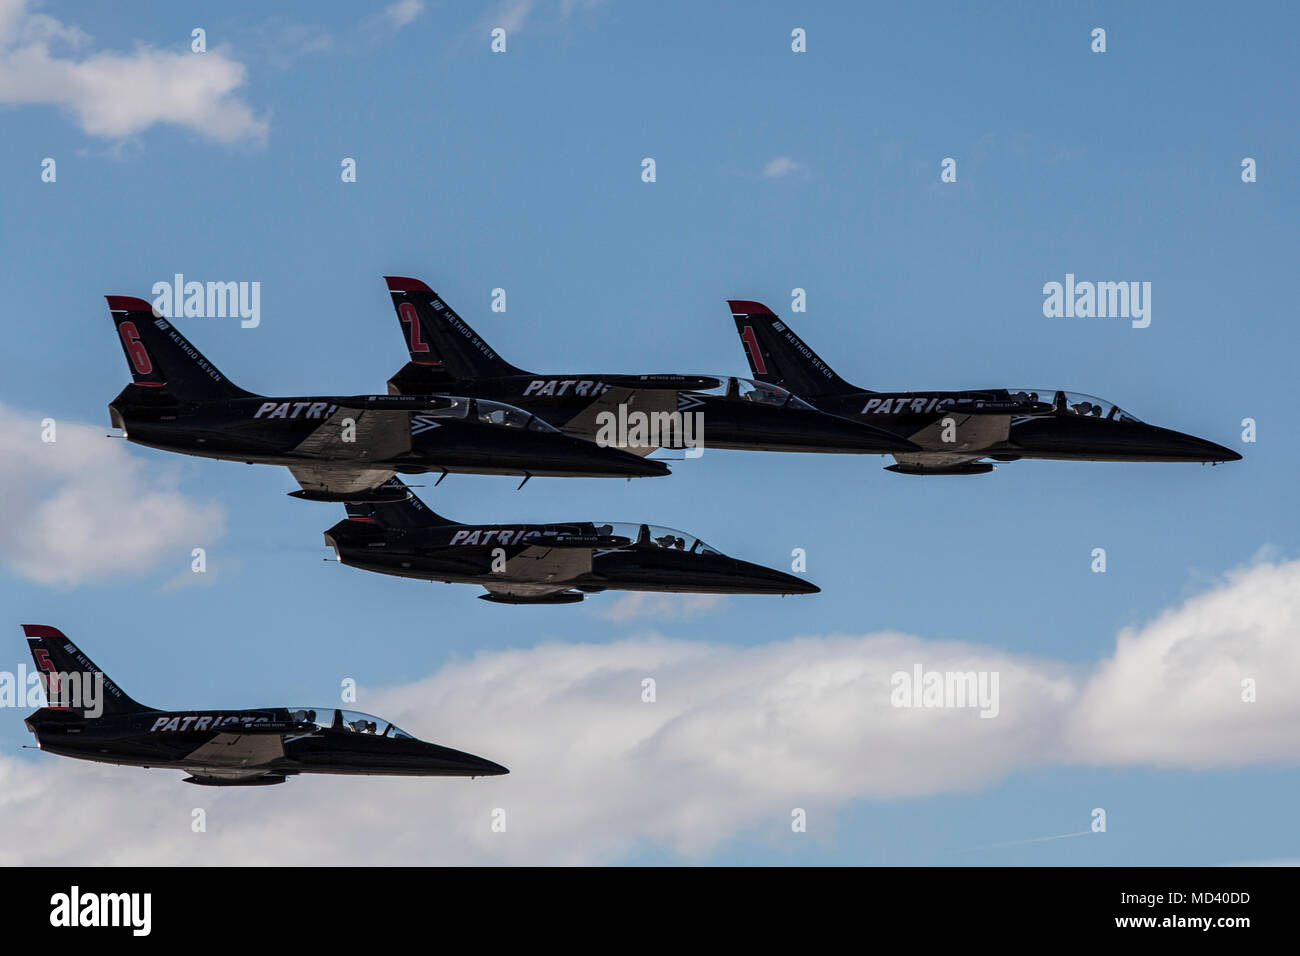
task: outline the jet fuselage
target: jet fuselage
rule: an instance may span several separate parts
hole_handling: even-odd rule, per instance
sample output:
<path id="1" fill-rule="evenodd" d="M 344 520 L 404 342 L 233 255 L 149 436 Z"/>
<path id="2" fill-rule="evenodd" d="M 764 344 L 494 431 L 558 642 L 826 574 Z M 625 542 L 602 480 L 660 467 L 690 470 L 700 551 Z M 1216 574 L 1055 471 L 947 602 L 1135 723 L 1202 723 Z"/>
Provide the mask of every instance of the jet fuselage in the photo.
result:
<path id="1" fill-rule="evenodd" d="M 71 710 L 41 708 L 25 720 L 43 752 L 107 764 L 191 771 L 199 782 L 279 783 L 288 775 L 315 773 L 425 776 L 487 776 L 508 772 L 492 761 L 413 738 L 387 722 L 335 709 L 277 709 L 206 711 L 168 711 L 148 710 L 89 719 Z"/>
<path id="2" fill-rule="evenodd" d="M 492 378 L 448 381 L 447 391 L 506 403 L 530 412 L 569 435 L 590 440 L 600 440 L 602 422 L 618 423 L 624 435 L 637 414 L 695 416 L 691 423 L 660 428 L 658 447 L 678 449 L 688 446 L 680 429 L 691 428 L 692 447 L 753 451 L 862 454 L 885 454 L 915 450 L 913 444 L 867 422 L 828 414 L 809 405 L 784 390 L 732 377 L 598 374 L 578 373 L 566 375 L 527 374 Z M 668 386 L 669 380 L 681 380 L 681 387 Z M 402 389 L 400 373 L 392 381 Z M 631 392 L 631 401 L 620 399 Z"/>
<path id="3" fill-rule="evenodd" d="M 834 415 L 852 416 L 907 437 L 926 452 L 963 455 L 977 453 L 1005 460 L 1016 458 L 1070 460 L 1148 462 L 1219 462 L 1240 460 L 1240 454 L 1215 443 L 1141 421 L 1108 402 L 1060 390 L 990 389 L 965 391 L 917 392 L 861 392 L 813 397 L 809 401 Z"/>
<path id="4" fill-rule="evenodd" d="M 580 523 L 531 525 L 446 525 L 410 528 L 383 527 L 366 518 L 348 518 L 326 531 L 326 540 L 343 564 L 379 573 L 435 581 L 479 584 L 493 592 L 541 595 L 568 588 L 584 591 L 616 590 L 732 594 L 808 594 L 820 590 L 800 577 L 727 556 L 695 539 L 645 525 L 629 527 Z"/>
<path id="5" fill-rule="evenodd" d="M 209 402 L 186 402 L 175 399 L 166 390 L 129 385 L 109 406 L 113 424 L 123 429 L 126 439 L 141 445 L 201 457 L 277 465 L 329 465 L 392 469 L 406 473 L 443 472 L 474 474 L 595 477 L 643 477 L 669 474 L 666 465 L 551 430 L 481 420 L 479 415 L 449 416 L 442 397 L 402 396 L 239 397 Z"/>

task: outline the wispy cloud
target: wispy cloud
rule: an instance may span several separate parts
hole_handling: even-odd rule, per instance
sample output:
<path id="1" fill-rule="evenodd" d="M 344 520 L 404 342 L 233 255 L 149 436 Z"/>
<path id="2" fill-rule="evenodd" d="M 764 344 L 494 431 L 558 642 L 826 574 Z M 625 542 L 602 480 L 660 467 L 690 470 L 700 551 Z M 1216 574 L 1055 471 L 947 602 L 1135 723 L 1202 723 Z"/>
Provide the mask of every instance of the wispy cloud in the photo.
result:
<path id="1" fill-rule="evenodd" d="M 769 161 L 765 166 L 763 172 L 764 177 L 770 179 L 782 178 L 796 172 L 802 171 L 805 167 L 791 158 L 784 156 L 780 156 Z"/>
<path id="2" fill-rule="evenodd" d="M 424 3 L 420 0 L 398 0 L 384 8 L 383 14 L 393 26 L 399 29 L 408 25 L 420 16 L 424 9 Z"/>
<path id="3" fill-rule="evenodd" d="M 204 53 L 162 50 L 141 43 L 130 53 L 93 49 L 92 39 L 79 28 L 31 11 L 26 0 L 8 0 L 0 12 L 0 104 L 57 106 L 72 114 L 86 134 L 107 139 L 131 137 L 162 123 L 191 130 L 206 139 L 227 144 L 266 141 L 269 125 L 236 93 L 246 82 L 246 68 L 220 48 Z"/>
<path id="4" fill-rule="evenodd" d="M 476 34 L 501 27 L 510 35 L 517 33 L 531 20 L 540 20 L 545 24 L 564 23 L 580 15 L 594 10 L 602 5 L 603 0 L 561 0 L 547 3 L 542 0 L 502 0 L 477 22 Z"/>
<path id="5" fill-rule="evenodd" d="M 509 34 L 514 34 L 522 28 L 536 6 L 535 0 L 507 0 L 499 4 L 487 15 L 482 20 L 483 25 L 490 29 L 499 27 L 505 30 Z"/>

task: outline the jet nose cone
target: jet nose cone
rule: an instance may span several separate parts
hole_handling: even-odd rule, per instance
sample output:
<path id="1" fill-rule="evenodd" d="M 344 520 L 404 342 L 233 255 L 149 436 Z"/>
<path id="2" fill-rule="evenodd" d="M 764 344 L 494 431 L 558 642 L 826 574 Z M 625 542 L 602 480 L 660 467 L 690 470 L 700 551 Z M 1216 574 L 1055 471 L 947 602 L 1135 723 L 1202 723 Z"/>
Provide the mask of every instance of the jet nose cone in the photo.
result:
<path id="1" fill-rule="evenodd" d="M 475 758 L 475 772 L 472 773 L 473 776 L 485 776 L 504 775 L 510 772 L 507 768 L 492 761 L 482 758 Z"/>
<path id="2" fill-rule="evenodd" d="M 608 475 L 620 477 L 657 477 L 671 474 L 671 470 L 664 462 L 648 458 L 610 446 L 602 446 L 596 443 L 574 438 L 582 454 L 590 455 Z"/>
<path id="3" fill-rule="evenodd" d="M 1207 442 L 1217 453 L 1218 456 L 1212 460 L 1217 461 L 1226 462 L 1242 460 L 1243 456 L 1239 453 L 1222 446 Z"/>
<path id="4" fill-rule="evenodd" d="M 1189 461 L 1212 462 L 1216 463 L 1242 460 L 1242 454 L 1213 442 L 1190 435 L 1172 431 L 1164 431 L 1165 439 L 1175 456 Z"/>
<path id="5" fill-rule="evenodd" d="M 629 465 L 630 472 L 633 476 L 650 477 L 665 476 L 671 474 L 671 469 L 663 461 L 645 458 L 629 454 L 628 457 L 634 460 Z"/>
<path id="6" fill-rule="evenodd" d="M 813 594 L 820 593 L 821 589 L 807 580 L 796 575 L 758 565 L 738 561 L 739 571 L 753 591 L 757 593 L 784 594 Z"/>
<path id="7" fill-rule="evenodd" d="M 443 775 L 466 776 L 491 776 L 507 774 L 509 770 L 503 766 L 492 761 L 475 755 L 434 744 L 425 744 L 425 753 L 430 761 L 430 772 Z"/>

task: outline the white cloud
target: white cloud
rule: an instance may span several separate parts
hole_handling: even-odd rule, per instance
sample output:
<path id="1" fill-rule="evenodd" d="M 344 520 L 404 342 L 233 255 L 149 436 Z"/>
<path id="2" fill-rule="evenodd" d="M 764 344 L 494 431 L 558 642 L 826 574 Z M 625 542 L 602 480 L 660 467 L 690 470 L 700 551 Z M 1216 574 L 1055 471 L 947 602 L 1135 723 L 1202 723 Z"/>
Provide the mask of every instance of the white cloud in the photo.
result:
<path id="1" fill-rule="evenodd" d="M 1127 764 L 1203 768 L 1300 761 L 1299 642 L 1281 637 L 1300 632 L 1300 562 L 1245 568 L 1205 595 L 1121 635 L 1114 655 L 1091 669 L 969 645 L 891 634 L 796 638 L 748 648 L 652 637 L 595 645 L 549 644 L 455 662 L 425 680 L 382 692 L 363 692 L 361 704 L 423 737 L 503 762 L 512 775 L 479 780 L 300 777 L 281 787 L 204 792 L 209 832 L 195 835 L 188 827 L 195 796 L 175 772 L 104 768 L 64 759 L 0 757 L 0 862 L 12 865 L 79 863 L 597 863 L 620 860 L 646 846 L 699 858 L 740 833 L 788 835 L 790 808 L 805 807 L 816 824 L 847 803 L 969 791 L 1016 771 L 1067 764 Z M 890 675 L 920 662 L 928 670 L 998 670 L 1002 712 L 993 720 L 971 711 L 896 709 L 889 704 Z M 1261 676 L 1259 703 L 1240 703 L 1240 676 Z M 126 690 L 160 706 L 183 706 L 184 700 L 159 700 L 117 673 Z M 490 832 L 490 813 L 498 807 L 507 811 L 507 833 Z M 656 678 L 657 702 L 641 702 L 641 680 Z M 72 635 L 93 656 L 99 635 Z"/>
<path id="2" fill-rule="evenodd" d="M 223 532 L 223 511 L 217 503 L 197 503 L 176 488 L 177 469 L 144 462 L 130 454 L 124 441 L 106 438 L 107 428 L 62 421 L 55 422 L 55 443 L 42 442 L 41 418 L 0 405 L 0 554 L 0 560 L 15 574 L 43 585 L 70 586 L 148 569 L 168 553 L 188 569 L 190 549 L 212 544 Z"/>
<path id="3" fill-rule="evenodd" d="M 505 29 L 508 35 L 513 35 L 522 29 L 527 21 L 537 12 L 548 23 L 563 23 L 595 10 L 602 5 L 603 0 L 561 0 L 557 3 L 546 4 L 535 0 L 502 0 L 479 23 L 476 34 L 499 27 Z"/>
<path id="4" fill-rule="evenodd" d="M 57 106 L 72 113 L 87 134 L 115 140 L 133 136 L 159 123 L 185 127 L 208 139 L 222 143 L 265 142 L 269 125 L 235 94 L 245 82 L 246 68 L 219 49 L 202 53 L 160 50 L 140 43 L 132 53 L 90 49 L 90 38 L 80 29 L 29 9 L 28 0 L 0 0 L 0 104 Z"/>
<path id="5" fill-rule="evenodd" d="M 495 8 L 485 21 L 490 29 L 501 28 L 511 35 L 520 30 L 532 12 L 535 5 L 533 0 L 507 0 Z"/>
<path id="6" fill-rule="evenodd" d="M 1116 653 L 1092 676 L 1073 714 L 1067 738 L 1072 754 L 1092 762 L 1200 768 L 1292 759 L 1300 752 L 1300 652 L 1296 651 L 1300 606 L 1300 562 L 1259 564 L 1230 573 L 1226 585 L 1165 613 L 1140 630 L 1126 629 L 1119 634 Z M 1242 703 L 1242 680 L 1250 678 L 1257 684 L 1258 704 Z M 1288 722 L 1264 717 L 1291 714 Z"/>
<path id="7" fill-rule="evenodd" d="M 680 594 L 637 592 L 628 592 L 610 600 L 598 610 L 602 618 L 620 623 L 639 618 L 652 617 L 658 620 L 679 620 L 714 611 L 726 605 L 727 601 L 725 595 L 709 594 Z"/>
<path id="8" fill-rule="evenodd" d="M 384 9 L 383 14 L 395 27 L 399 29 L 411 23 L 423 12 L 424 6 L 422 0 L 397 0 Z"/>
<path id="9" fill-rule="evenodd" d="M 804 169 L 803 165 L 788 157 L 781 156 L 773 159 L 766 164 L 763 173 L 764 177 L 770 179 L 781 178 Z"/>

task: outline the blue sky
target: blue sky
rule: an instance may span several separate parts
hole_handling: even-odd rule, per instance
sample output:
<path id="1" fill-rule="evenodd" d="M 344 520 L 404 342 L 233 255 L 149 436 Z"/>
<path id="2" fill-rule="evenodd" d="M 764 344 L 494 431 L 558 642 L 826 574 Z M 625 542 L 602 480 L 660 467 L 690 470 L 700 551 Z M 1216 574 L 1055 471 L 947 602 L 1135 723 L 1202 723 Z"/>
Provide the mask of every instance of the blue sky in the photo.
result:
<path id="1" fill-rule="evenodd" d="M 185 334 L 238 385 L 271 395 L 378 392 L 406 357 L 381 276 L 417 275 L 435 288 L 511 363 L 537 371 L 746 372 L 725 299 L 764 300 L 850 381 L 874 389 L 1055 386 L 1103 396 L 1149 421 L 1236 447 L 1246 460 L 1223 466 L 1017 462 L 984 477 L 919 479 L 884 473 L 884 458 L 709 451 L 668 478 L 633 482 L 452 477 L 419 493 L 442 514 L 470 521 L 637 520 L 687 529 L 735 556 L 783 568 L 801 547 L 820 596 L 648 604 L 612 619 L 613 594 L 573 607 L 498 607 L 476 600 L 477 589 L 392 580 L 327 563 L 321 537 L 342 509 L 292 500 L 288 472 L 119 448 L 106 466 L 131 473 L 95 503 L 129 526 L 141 520 L 133 488 L 162 486 L 195 533 L 141 543 L 132 567 L 107 574 L 118 538 L 86 540 L 101 557 L 44 556 L 81 572 L 34 581 L 22 547 L 0 553 L 0 603 L 11 611 L 6 669 L 26 658 L 19 623 L 59 625 L 136 697 L 163 708 L 335 701 L 344 675 L 365 688 L 357 707 L 377 710 L 383 692 L 545 645 L 629 647 L 630 661 L 660 638 L 729 650 L 888 632 L 914 636 L 921 660 L 940 646 L 1045 663 L 1082 684 L 1115 653 L 1117 636 L 1224 585 L 1227 572 L 1263 561 L 1286 571 L 1300 555 L 1293 487 L 1300 460 L 1293 421 L 1297 242 L 1295 10 L 1278 3 L 1236 13 L 1197 4 L 884 8 L 860 5 L 559 3 L 316 5 L 272 15 L 257 3 L 195 9 L 140 3 L 125 13 L 30 2 L 0 27 L 3 278 L 10 297 L 6 444 L 35 441 L 41 417 L 107 432 L 107 403 L 127 380 L 102 295 L 142 295 L 169 277 L 261 282 L 261 325 L 190 318 Z M 601 862 L 1199 864 L 1300 857 L 1292 819 L 1300 751 L 1275 710 L 1276 749 L 1194 767 L 1178 747 L 1134 760 L 1054 759 L 1051 744 L 986 775 L 960 766 L 911 792 L 811 783 L 805 800 L 813 823 L 796 839 L 780 813 L 736 814 L 703 843 L 640 809 L 618 849 L 575 859 Z M 489 806 L 530 799 L 524 775 L 557 772 L 544 759 L 516 753 L 489 708 L 464 725 L 430 701 L 400 718 L 413 732 L 511 765 L 509 782 L 293 780 L 284 790 L 310 791 L 319 820 L 363 845 L 372 824 L 350 821 L 336 800 L 404 794 L 456 820 L 471 785 Z M 116 95 L 143 103 L 136 120 L 105 118 L 105 103 L 25 73 L 15 52 L 42 43 L 58 63 L 82 64 L 101 54 L 187 57 L 192 28 L 206 28 L 210 63 L 242 66 L 242 81 L 169 116 L 151 117 L 149 83 L 123 83 Z M 156 814 L 187 814 L 198 798 L 167 772 L 87 770 L 27 751 L 22 709 L 0 710 L 8 773 L 107 802 L 147 783 Z M 1065 277 L 1152 282 L 1152 323 L 1043 317 L 1041 287 Z M 7 526 L 65 487 L 97 487 L 90 451 L 82 468 L 8 470 Z M 853 724 L 828 729 L 813 745 L 888 777 L 944 757 L 919 745 L 884 755 L 855 745 Z M 203 796 L 248 833 L 289 798 L 255 790 Z M 198 851 L 149 843 L 158 860 L 223 861 L 237 850 L 214 837 Z M 549 859 L 487 849 L 471 840 L 429 858 L 487 862 Z M 1087 829 L 1091 808 L 1108 808 L 1106 835 L 975 849 Z M 1294 648 L 1270 644 L 1247 664 L 1300 674 Z M 719 797 L 682 770 L 683 813 Z M 1211 665 L 1251 633 L 1200 646 Z M 490 54 L 488 30 L 509 22 L 506 54 Z M 572 686 L 537 706 L 569 707 L 584 699 Z M 190 548 L 202 546 L 210 572 L 190 575 Z M 957 159 L 958 182 L 939 183 L 942 158 Z M 807 289 L 807 313 L 789 313 L 793 288 Z M 1107 549 L 1107 574 L 1090 573 L 1094 547 Z M 357 159 L 357 183 L 340 182 L 342 158 Z M 494 287 L 507 289 L 508 312 L 488 310 Z M 1107 29 L 1107 52 L 1090 52 L 1090 30 Z M 1242 157 L 1258 161 L 1258 182 L 1241 182 Z M 42 158 L 56 158 L 57 183 L 40 182 Z M 807 30 L 807 53 L 790 52 L 792 28 Z M 1242 419 L 1256 419 L 1258 442 L 1242 444 Z M 657 182 L 641 182 L 642 158 L 656 159 Z M 1013 748 L 1014 724 L 987 745 Z M 583 807 L 566 822 L 581 845 Z M 90 847 L 70 862 L 107 860 Z"/>

